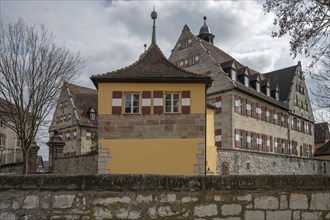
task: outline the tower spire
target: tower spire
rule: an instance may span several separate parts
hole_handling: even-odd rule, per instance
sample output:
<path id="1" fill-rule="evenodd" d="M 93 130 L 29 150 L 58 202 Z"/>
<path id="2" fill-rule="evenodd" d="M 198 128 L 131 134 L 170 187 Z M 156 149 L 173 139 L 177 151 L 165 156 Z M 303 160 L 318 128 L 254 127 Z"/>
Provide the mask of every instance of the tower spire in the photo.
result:
<path id="1" fill-rule="evenodd" d="M 152 36 L 152 40 L 151 44 L 155 44 L 156 46 L 156 30 L 155 21 L 157 18 L 157 14 L 154 8 L 153 9 L 153 10 L 151 14 L 151 18 L 153 19 L 153 25 Z"/>

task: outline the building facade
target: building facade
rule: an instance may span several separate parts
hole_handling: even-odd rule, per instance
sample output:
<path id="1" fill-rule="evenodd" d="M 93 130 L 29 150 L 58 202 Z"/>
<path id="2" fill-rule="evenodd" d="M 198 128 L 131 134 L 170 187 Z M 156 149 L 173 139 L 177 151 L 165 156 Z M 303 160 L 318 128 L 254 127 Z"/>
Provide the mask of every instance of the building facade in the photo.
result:
<path id="1" fill-rule="evenodd" d="M 217 174 L 251 174 L 255 173 L 264 174 L 276 173 L 273 169 L 260 164 L 260 158 L 267 158 L 272 161 L 271 166 L 280 166 L 281 158 L 311 158 L 314 151 L 314 135 L 313 130 L 314 119 L 300 62 L 294 66 L 262 74 L 242 64 L 225 52 L 213 45 L 214 36 L 204 17 L 204 24 L 196 37 L 186 24 L 169 58 L 172 63 L 181 68 L 198 74 L 211 76 L 214 80 L 207 92 L 208 102 L 215 104 L 215 135 L 218 157 Z M 287 172 L 292 174 L 294 169 Z M 313 169 L 312 164 L 308 168 Z M 242 169 L 236 167 L 247 167 Z"/>
<path id="2" fill-rule="evenodd" d="M 128 174 L 152 174 L 187 175 L 202 174 L 216 172 L 216 154 L 213 134 L 208 140 L 207 131 L 207 126 L 213 126 L 213 111 L 206 108 L 206 90 L 212 82 L 210 76 L 204 76 L 188 72 L 177 67 L 169 62 L 156 44 L 155 35 L 155 20 L 158 15 L 153 12 L 152 17 L 154 21 L 152 43 L 146 52 L 140 56 L 139 60 L 127 67 L 111 72 L 92 76 L 91 79 L 98 90 L 99 144 L 99 173 Z"/>
<path id="3" fill-rule="evenodd" d="M 16 132 L 12 129 L 10 128 L 10 124 L 9 120 L 6 119 L 5 114 L 5 113 L 1 111 L 1 113 L 3 117 L 0 118 L 0 165 L 15 163 L 22 162 L 23 160 L 23 156 L 21 148 L 21 143 L 17 136 Z M 8 104 L 5 99 L 0 98 L 0 109 L 5 109 L 7 108 L 2 108 L 3 105 L 7 105 Z"/>
<path id="4" fill-rule="evenodd" d="M 63 149 L 63 156 L 70 156 L 86 154 L 93 150 L 93 146 L 97 146 L 97 99 L 97 91 L 93 89 L 88 88 L 72 84 L 65 83 L 62 88 L 49 130 L 50 136 L 51 138 L 54 134 L 55 129 L 66 143 Z M 51 157 L 51 150 L 50 152 L 50 159 Z"/>

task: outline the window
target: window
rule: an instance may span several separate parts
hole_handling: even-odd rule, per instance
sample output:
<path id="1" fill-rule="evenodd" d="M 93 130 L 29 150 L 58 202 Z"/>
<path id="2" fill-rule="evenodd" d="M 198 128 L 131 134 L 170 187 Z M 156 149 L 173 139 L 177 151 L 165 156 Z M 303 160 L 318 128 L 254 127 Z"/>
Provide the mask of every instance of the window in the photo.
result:
<path id="1" fill-rule="evenodd" d="M 244 142 L 245 144 L 244 140 L 244 136 L 245 132 L 241 130 L 240 133 L 240 148 L 243 149 L 244 147 Z"/>
<path id="2" fill-rule="evenodd" d="M 140 95 L 138 94 L 125 94 L 125 113 L 132 114 L 138 114 L 140 111 Z"/>
<path id="3" fill-rule="evenodd" d="M 16 140 L 16 147 L 19 148 L 21 147 L 21 140 Z"/>
<path id="4" fill-rule="evenodd" d="M 244 78 L 244 85 L 247 87 L 249 87 L 249 79 L 246 75 Z"/>
<path id="5" fill-rule="evenodd" d="M 279 100 L 279 92 L 277 90 L 275 93 L 275 98 L 278 102 Z"/>
<path id="6" fill-rule="evenodd" d="M 270 88 L 268 86 L 266 89 L 266 95 L 269 96 L 270 96 Z"/>
<path id="7" fill-rule="evenodd" d="M 256 85 L 256 89 L 259 93 L 260 91 L 260 84 L 257 80 Z"/>
<path id="8" fill-rule="evenodd" d="M 0 121 L 0 128 L 4 127 L 3 126 L 3 123 L 1 119 Z"/>
<path id="9" fill-rule="evenodd" d="M 180 97 L 178 93 L 168 93 L 167 95 L 166 93 L 165 106 L 165 112 L 168 113 L 177 113 L 179 112 L 180 100 L 179 96 Z"/>
<path id="10" fill-rule="evenodd" d="M 235 81 L 237 80 L 236 71 L 233 69 L 231 69 L 231 78 L 234 82 Z"/>
<path id="11" fill-rule="evenodd" d="M 251 103 L 251 117 L 254 117 L 255 119 L 256 115 L 255 108 L 255 104 L 253 103 Z"/>
<path id="12" fill-rule="evenodd" d="M 192 57 L 191 60 L 191 65 L 195 65 L 196 62 L 195 57 Z"/>
<path id="13" fill-rule="evenodd" d="M 262 135 L 262 149 L 263 151 L 267 151 L 267 136 L 266 135 Z"/>
<path id="14" fill-rule="evenodd" d="M 188 41 L 187 40 L 183 42 L 183 48 L 187 48 L 188 46 Z"/>
<path id="15" fill-rule="evenodd" d="M 239 99 L 239 113 L 242 114 L 243 114 L 244 105 L 243 100 L 244 99 Z"/>
<path id="16" fill-rule="evenodd" d="M 256 140 L 257 138 L 257 137 L 256 133 L 252 132 L 251 135 L 251 149 L 252 149 L 256 150 L 257 148 L 257 144 L 256 146 L 257 142 Z"/>
<path id="17" fill-rule="evenodd" d="M 96 118 L 96 114 L 93 112 L 91 112 L 90 115 L 90 120 L 94 121 Z"/>
<path id="18" fill-rule="evenodd" d="M 0 148 L 5 148 L 5 143 L 6 139 L 5 135 L 1 134 L 0 135 Z"/>

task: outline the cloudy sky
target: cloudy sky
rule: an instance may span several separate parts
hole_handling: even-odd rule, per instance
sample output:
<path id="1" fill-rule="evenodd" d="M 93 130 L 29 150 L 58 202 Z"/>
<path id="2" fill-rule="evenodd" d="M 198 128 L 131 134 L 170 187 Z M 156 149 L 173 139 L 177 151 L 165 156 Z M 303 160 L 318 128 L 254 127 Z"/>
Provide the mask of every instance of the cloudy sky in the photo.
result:
<path id="1" fill-rule="evenodd" d="M 43 24 L 56 35 L 56 40 L 59 45 L 64 45 L 74 52 L 79 52 L 85 63 L 85 67 L 82 71 L 81 76 L 74 84 L 95 88 L 89 78 L 93 74 L 103 73 L 127 66 L 137 60 L 139 56 L 144 50 L 143 44 L 150 46 L 152 25 L 150 14 L 154 7 L 158 14 L 158 18 L 156 22 L 157 43 L 168 58 L 185 24 L 189 26 L 191 31 L 197 35 L 203 23 L 203 15 L 207 16 L 207 23 L 211 28 L 215 38 L 214 44 L 234 57 L 242 63 L 260 72 L 266 72 L 297 64 L 298 59 L 302 61 L 302 65 L 307 65 L 309 61 L 303 57 L 293 60 L 289 52 L 289 37 L 278 39 L 270 37 L 271 33 L 275 28 L 273 24 L 274 14 L 265 14 L 262 7 L 263 1 L 133 1 L 88 1 L 70 0 L 47 1 L 37 0 L 33 1 L 5 0 L 0 0 L 0 18 L 2 23 L 15 22 L 21 16 L 28 25 L 36 25 Z M 41 146 L 41 152 L 45 157 L 49 148 L 45 146 Z"/>

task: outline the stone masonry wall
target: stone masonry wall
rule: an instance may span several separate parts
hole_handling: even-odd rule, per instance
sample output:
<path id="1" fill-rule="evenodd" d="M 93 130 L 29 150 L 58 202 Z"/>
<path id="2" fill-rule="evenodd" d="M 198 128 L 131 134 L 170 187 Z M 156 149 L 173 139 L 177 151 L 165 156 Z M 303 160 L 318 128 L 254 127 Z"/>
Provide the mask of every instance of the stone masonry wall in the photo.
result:
<path id="1" fill-rule="evenodd" d="M 67 175 L 68 174 L 97 174 L 98 166 L 98 154 L 96 153 L 92 153 L 84 155 L 56 158 L 54 160 L 54 173 L 57 174 Z"/>
<path id="2" fill-rule="evenodd" d="M 132 139 L 177 138 L 201 138 L 205 137 L 205 114 L 162 114 L 160 115 L 144 115 L 146 116 L 138 115 L 99 115 L 99 139 L 119 139 L 125 137 L 125 139 Z"/>
<path id="3" fill-rule="evenodd" d="M 267 175 L 265 174 L 274 175 L 284 175 L 288 174 L 303 175 L 314 175 L 318 174 L 323 175 L 330 175 L 330 160 L 326 160 L 312 159 L 296 157 L 285 155 L 281 155 L 268 153 L 256 152 L 251 152 L 242 150 L 226 149 L 218 149 L 217 174 L 224 175 L 224 166 L 228 166 L 228 175 Z"/>
<path id="4" fill-rule="evenodd" d="M 312 178 L 308 176 L 244 176 L 237 177 L 201 176 L 195 177 L 187 176 L 101 175 L 79 176 L 61 176 L 43 175 L 15 176 L 9 175 L 0 178 L 0 219 L 139 219 L 185 219 L 258 220 L 291 219 L 295 220 L 330 219 L 330 177 L 315 176 Z"/>

